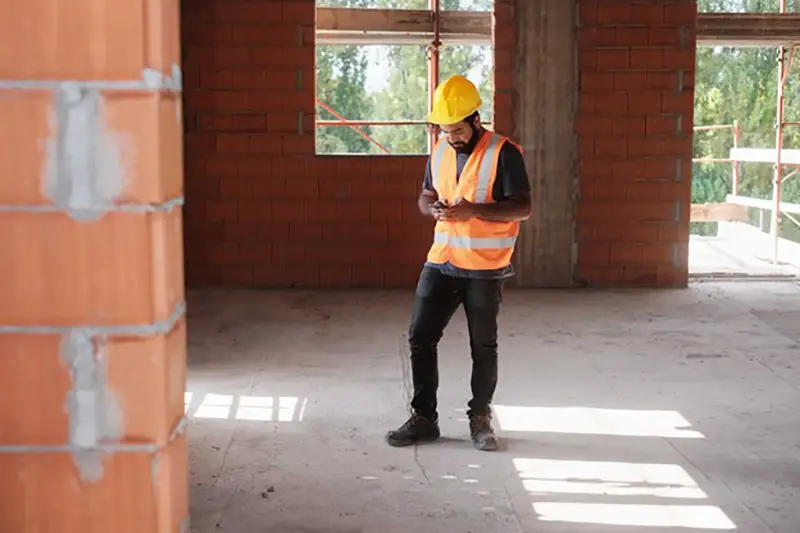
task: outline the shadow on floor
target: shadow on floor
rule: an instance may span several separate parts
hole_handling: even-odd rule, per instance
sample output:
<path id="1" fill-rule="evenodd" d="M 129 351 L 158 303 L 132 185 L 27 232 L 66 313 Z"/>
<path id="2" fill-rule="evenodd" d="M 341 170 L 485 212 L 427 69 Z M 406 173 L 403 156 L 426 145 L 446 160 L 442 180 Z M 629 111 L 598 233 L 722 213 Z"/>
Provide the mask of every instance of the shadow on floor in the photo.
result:
<path id="1" fill-rule="evenodd" d="M 776 312 L 800 312 L 796 288 L 773 284 L 705 284 L 687 291 L 510 292 L 502 314 L 500 383 L 495 402 L 495 421 L 505 446 L 499 453 L 477 453 L 468 441 L 463 408 L 469 395 L 469 359 L 464 318 L 457 316 L 442 343 L 440 353 L 440 417 L 445 440 L 411 449 L 391 449 L 382 442 L 386 430 L 404 422 L 409 383 L 403 335 L 407 326 L 408 295 L 396 292 L 308 293 L 299 300 L 292 293 L 268 292 L 199 294 L 190 299 L 190 365 L 189 388 L 192 530 L 196 533 L 408 533 L 541 533 L 678 533 L 731 530 L 747 533 L 797 533 L 800 529 L 797 482 L 800 477 L 800 420 L 796 414 L 800 373 L 784 323 L 772 327 L 767 321 Z"/>

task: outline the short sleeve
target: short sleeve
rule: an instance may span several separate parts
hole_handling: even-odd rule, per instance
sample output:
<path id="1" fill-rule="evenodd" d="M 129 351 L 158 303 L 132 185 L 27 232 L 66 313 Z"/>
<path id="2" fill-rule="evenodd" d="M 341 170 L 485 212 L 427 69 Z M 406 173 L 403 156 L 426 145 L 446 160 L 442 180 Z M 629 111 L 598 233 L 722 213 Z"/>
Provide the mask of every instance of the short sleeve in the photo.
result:
<path id="1" fill-rule="evenodd" d="M 432 180 L 431 163 L 430 157 L 429 156 L 426 166 L 425 171 L 422 188 L 424 190 L 435 192 L 435 188 L 434 188 Z"/>
<path id="2" fill-rule="evenodd" d="M 530 193 L 531 187 L 523 155 L 519 149 L 512 143 L 506 141 L 501 148 L 499 156 L 498 173 L 493 189 L 493 199 L 496 201 L 501 201 L 515 195 Z"/>

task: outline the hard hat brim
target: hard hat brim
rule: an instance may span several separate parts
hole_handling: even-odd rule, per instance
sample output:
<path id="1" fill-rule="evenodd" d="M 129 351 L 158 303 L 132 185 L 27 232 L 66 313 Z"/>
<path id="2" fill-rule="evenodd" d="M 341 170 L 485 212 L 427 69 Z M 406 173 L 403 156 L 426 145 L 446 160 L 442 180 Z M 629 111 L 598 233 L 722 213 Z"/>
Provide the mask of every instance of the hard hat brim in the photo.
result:
<path id="1" fill-rule="evenodd" d="M 462 121 L 480 109 L 483 102 L 482 101 L 478 103 L 476 108 L 465 114 L 457 116 L 447 116 L 439 113 L 434 109 L 428 116 L 427 121 L 432 124 L 443 126 L 455 124 Z"/>

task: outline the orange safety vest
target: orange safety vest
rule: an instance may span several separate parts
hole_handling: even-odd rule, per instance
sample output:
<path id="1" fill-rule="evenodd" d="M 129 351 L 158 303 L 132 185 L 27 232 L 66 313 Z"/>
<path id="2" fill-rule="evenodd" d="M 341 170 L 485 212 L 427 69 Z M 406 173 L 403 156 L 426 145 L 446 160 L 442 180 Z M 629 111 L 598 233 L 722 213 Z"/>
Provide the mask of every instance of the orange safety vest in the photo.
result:
<path id="1" fill-rule="evenodd" d="M 509 222 L 494 222 L 475 218 L 465 221 L 436 221 L 434 240 L 426 259 L 433 264 L 443 264 L 448 262 L 457 267 L 469 270 L 491 270 L 503 268 L 510 264 L 520 226 L 519 221 Z M 432 183 L 440 199 L 452 204 L 458 196 L 473 203 L 495 203 L 492 194 L 497 172 L 500 150 L 504 143 L 511 141 L 507 138 L 487 130 L 478 142 L 463 169 L 459 179 L 457 179 L 457 154 L 445 139 L 440 139 L 434 148 L 431 158 Z"/>

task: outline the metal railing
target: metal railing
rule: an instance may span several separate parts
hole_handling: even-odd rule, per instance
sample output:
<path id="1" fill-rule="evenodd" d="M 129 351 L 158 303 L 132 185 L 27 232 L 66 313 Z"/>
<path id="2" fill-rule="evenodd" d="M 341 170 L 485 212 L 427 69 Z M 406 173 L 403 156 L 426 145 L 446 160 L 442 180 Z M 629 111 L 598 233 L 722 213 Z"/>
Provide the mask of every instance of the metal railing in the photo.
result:
<path id="1" fill-rule="evenodd" d="M 363 121 L 350 121 L 337 112 L 332 108 L 318 99 L 317 98 L 315 103 L 330 113 L 338 119 L 338 121 L 324 121 L 326 122 L 330 122 L 329 126 L 342 126 L 349 127 L 355 131 L 366 140 L 376 145 L 380 149 L 387 154 L 391 153 L 389 149 L 384 146 L 366 133 L 360 128 L 357 126 L 368 125 Z M 323 121 L 316 121 L 315 125 L 320 126 Z"/>
<path id="2" fill-rule="evenodd" d="M 693 162 L 710 163 L 732 163 L 732 190 L 733 194 L 738 194 L 738 189 L 740 178 L 740 162 L 732 159 L 730 157 L 722 158 L 711 156 L 703 156 L 705 157 L 693 158 Z M 741 136 L 741 127 L 737 120 L 732 124 L 697 126 L 693 128 L 694 132 L 705 131 L 709 131 L 730 130 L 733 134 L 733 147 L 738 149 Z"/>
<path id="3" fill-rule="evenodd" d="M 732 165 L 732 179 L 731 194 L 726 194 L 725 203 L 758 209 L 759 218 L 758 223 L 760 231 L 767 231 L 766 216 L 767 211 L 772 212 L 770 231 L 773 240 L 778 238 L 773 230 L 777 213 L 777 220 L 784 216 L 800 228 L 800 219 L 792 215 L 800 215 L 800 205 L 796 204 L 783 202 L 780 197 L 773 194 L 773 199 L 769 200 L 738 195 L 741 176 L 741 166 L 742 162 L 763 163 L 769 163 L 764 161 L 756 161 L 736 158 L 732 156 L 727 157 L 703 156 L 693 158 L 693 162 L 702 163 L 720 163 Z M 790 178 L 800 173 L 800 166 L 794 163 L 788 163 L 782 160 L 781 156 L 783 151 L 783 126 L 800 126 L 800 123 L 788 122 L 779 122 L 776 128 L 779 132 L 778 139 L 779 143 L 776 147 L 776 160 L 773 164 L 775 171 L 774 181 L 778 188 Z M 694 126 L 694 132 L 730 130 L 733 134 L 733 151 L 740 147 L 742 128 L 737 120 L 732 124 Z M 773 241 L 773 262 L 777 264 L 777 243 Z M 796 166 L 792 171 L 784 175 L 784 169 L 788 166 Z"/>
<path id="4" fill-rule="evenodd" d="M 783 162 L 784 138 L 784 131 L 787 126 L 800 126 L 798 122 L 789 122 L 785 120 L 785 92 L 795 53 L 800 44 L 796 43 L 791 45 L 781 44 L 777 50 L 778 67 L 777 72 L 777 95 L 775 129 L 775 159 L 773 165 L 773 192 L 771 201 L 738 196 L 739 176 L 739 167 L 740 161 L 729 161 L 734 165 L 733 194 L 728 196 L 727 202 L 732 203 L 747 201 L 750 207 L 760 205 L 760 225 L 763 231 L 765 209 L 769 209 L 771 213 L 770 222 L 770 234 L 772 241 L 772 264 L 778 264 L 779 260 L 778 248 L 780 239 L 780 227 L 782 208 L 790 204 L 786 204 L 781 201 L 782 185 L 786 180 L 797 174 L 800 169 L 796 168 L 787 175 L 784 175 L 784 168 L 791 165 Z M 734 132 L 734 148 L 738 147 L 738 136 L 741 132 L 736 123 L 732 125 Z M 780 15 L 786 15 L 788 11 L 787 6 L 787 0 L 780 0 Z M 799 226 L 800 221 L 791 215 L 787 211 L 783 211 L 787 218 Z M 694 131 L 700 131 L 704 128 L 724 128 L 732 126 L 704 126 L 696 127 Z M 722 162 L 720 161 L 705 160 L 709 162 Z"/>
<path id="5" fill-rule="evenodd" d="M 315 127 L 348 127 L 356 131 L 359 135 L 373 144 L 386 154 L 391 154 L 391 151 L 385 146 L 363 131 L 362 126 L 428 126 L 427 121 L 413 120 L 351 120 L 346 118 L 331 107 L 318 99 L 316 99 L 316 104 L 321 107 L 336 118 L 338 120 L 315 120 Z"/>

